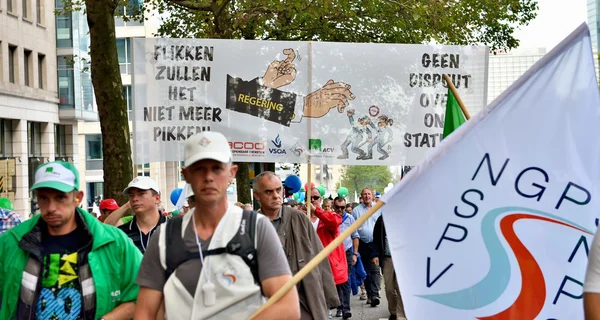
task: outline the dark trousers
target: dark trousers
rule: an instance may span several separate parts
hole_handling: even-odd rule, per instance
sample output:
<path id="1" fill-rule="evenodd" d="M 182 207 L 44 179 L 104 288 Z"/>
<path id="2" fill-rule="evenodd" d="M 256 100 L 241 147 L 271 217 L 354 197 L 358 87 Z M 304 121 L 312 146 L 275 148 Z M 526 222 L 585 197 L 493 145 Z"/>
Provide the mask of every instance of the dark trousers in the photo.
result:
<path id="1" fill-rule="evenodd" d="M 337 285 L 336 286 L 341 305 L 337 309 L 345 313 L 351 311 L 350 306 L 350 298 L 351 294 L 350 281 L 350 276 L 352 273 L 352 266 L 353 248 L 346 251 L 346 255 L 348 266 L 348 272 L 349 278 L 347 282 Z"/>
<path id="2" fill-rule="evenodd" d="M 379 294 L 381 283 L 381 272 L 379 266 L 375 265 L 372 260 L 372 256 L 371 243 L 367 243 L 361 240 L 359 242 L 359 252 L 361 256 L 361 260 L 365 269 L 367 275 L 364 281 L 365 289 L 366 289 L 368 298 L 380 298 Z"/>

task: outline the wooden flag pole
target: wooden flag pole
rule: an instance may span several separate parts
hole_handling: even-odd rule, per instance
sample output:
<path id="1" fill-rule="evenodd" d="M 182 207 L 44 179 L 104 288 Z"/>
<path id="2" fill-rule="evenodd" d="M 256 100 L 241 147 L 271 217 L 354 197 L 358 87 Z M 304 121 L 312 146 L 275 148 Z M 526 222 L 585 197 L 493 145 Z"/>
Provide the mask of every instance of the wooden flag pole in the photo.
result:
<path id="1" fill-rule="evenodd" d="M 467 121 L 471 118 L 471 117 L 463 102 L 458 93 L 458 92 L 449 76 L 447 74 L 443 74 L 443 77 L 446 81 L 448 85 L 448 89 L 449 88 L 456 99 Z"/>
<path id="2" fill-rule="evenodd" d="M 308 170 L 307 177 L 307 183 L 306 185 L 307 187 L 305 191 L 305 203 L 307 211 L 307 215 L 310 220 L 311 214 L 311 206 L 307 204 L 309 204 L 310 203 L 312 190 L 311 190 L 312 165 L 310 162 L 310 157 L 309 160 L 307 167 L 307 172 Z"/>
<path id="3" fill-rule="evenodd" d="M 309 273 L 323 261 L 327 258 L 329 254 L 335 250 L 338 246 L 342 244 L 345 239 L 351 236 L 351 234 L 376 212 L 386 204 L 382 201 L 378 201 L 372 207 L 336 238 L 316 256 L 298 272 L 282 287 L 272 296 L 270 297 L 268 301 L 248 319 L 253 319 L 266 309 L 278 301 L 306 276 Z"/>

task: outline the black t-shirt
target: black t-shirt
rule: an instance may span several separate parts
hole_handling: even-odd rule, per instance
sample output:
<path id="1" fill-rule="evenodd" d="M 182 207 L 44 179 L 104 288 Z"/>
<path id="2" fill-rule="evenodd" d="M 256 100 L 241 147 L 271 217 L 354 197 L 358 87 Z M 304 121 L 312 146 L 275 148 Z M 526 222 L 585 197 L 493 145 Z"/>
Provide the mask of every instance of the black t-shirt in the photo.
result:
<path id="1" fill-rule="evenodd" d="M 122 225 L 118 227 L 120 229 L 131 239 L 135 246 L 139 249 L 142 254 L 144 254 L 148 246 L 150 239 L 152 235 L 159 225 L 167 221 L 167 218 L 163 215 L 159 213 L 160 215 L 159 221 L 155 227 L 147 234 L 142 233 L 138 227 L 136 216 L 128 223 Z"/>
<path id="2" fill-rule="evenodd" d="M 42 264 L 41 289 L 40 295 L 37 301 L 36 312 L 38 319 L 50 319 L 54 320 L 77 319 L 75 320 L 83 319 L 83 313 L 84 309 L 79 276 L 79 267 L 85 261 L 82 261 L 81 250 L 92 241 L 89 235 L 83 227 L 80 226 L 69 234 L 58 236 L 51 236 L 46 232 L 42 232 L 43 258 Z"/>

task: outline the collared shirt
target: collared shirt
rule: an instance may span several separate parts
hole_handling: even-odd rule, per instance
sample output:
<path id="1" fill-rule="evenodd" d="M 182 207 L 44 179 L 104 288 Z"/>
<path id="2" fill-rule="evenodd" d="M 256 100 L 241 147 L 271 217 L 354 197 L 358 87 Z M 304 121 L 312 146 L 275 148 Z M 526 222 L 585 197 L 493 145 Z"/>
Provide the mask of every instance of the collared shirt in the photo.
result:
<path id="1" fill-rule="evenodd" d="M 355 221 L 354 217 L 350 214 L 344 212 L 344 214 L 342 217 L 342 223 L 340 226 L 340 233 L 343 233 L 348 227 L 352 225 Z M 344 249 L 346 251 L 353 247 L 353 245 L 352 240 L 360 237 L 357 231 L 355 230 L 352 234 L 343 241 Z"/>
<path id="2" fill-rule="evenodd" d="M 373 232 L 376 221 L 382 215 L 381 209 L 377 211 L 358 228 L 358 233 L 360 238 L 363 242 L 370 243 L 373 241 Z M 363 204 L 359 204 L 352 212 L 352 216 L 357 220 L 371 208 Z"/>
<path id="3" fill-rule="evenodd" d="M 6 231 L 18 225 L 23 222 L 22 221 L 21 216 L 17 213 L 16 212 L 0 208 L 0 235 L 4 233 Z"/>
<path id="4" fill-rule="evenodd" d="M 278 232 L 281 225 L 282 217 L 282 208 L 280 208 L 277 216 L 275 219 L 271 220 L 271 222 L 273 226 Z"/>
<path id="5" fill-rule="evenodd" d="M 168 220 L 160 211 L 159 213 L 160 217 L 158 222 L 147 235 L 141 232 L 138 226 L 136 217 L 133 218 L 128 224 L 124 224 L 118 227 L 120 229 L 128 236 L 139 250 L 144 254 L 148 246 L 150 239 L 152 235 L 159 225 L 160 225 Z"/>

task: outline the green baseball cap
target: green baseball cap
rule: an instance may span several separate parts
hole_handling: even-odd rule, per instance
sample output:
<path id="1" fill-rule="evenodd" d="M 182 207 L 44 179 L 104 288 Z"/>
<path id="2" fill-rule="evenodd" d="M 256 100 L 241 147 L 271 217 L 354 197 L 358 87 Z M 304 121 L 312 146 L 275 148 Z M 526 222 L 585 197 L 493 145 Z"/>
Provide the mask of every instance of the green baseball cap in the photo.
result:
<path id="1" fill-rule="evenodd" d="M 79 174 L 77 169 L 70 162 L 57 161 L 42 164 L 36 169 L 35 176 L 35 182 L 30 190 L 33 191 L 42 188 L 48 188 L 57 190 L 63 192 L 70 192 L 74 190 L 79 191 Z"/>

